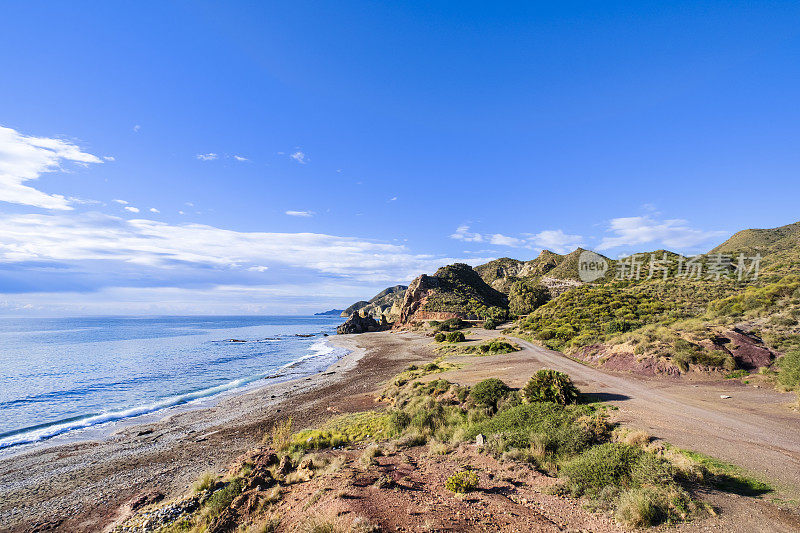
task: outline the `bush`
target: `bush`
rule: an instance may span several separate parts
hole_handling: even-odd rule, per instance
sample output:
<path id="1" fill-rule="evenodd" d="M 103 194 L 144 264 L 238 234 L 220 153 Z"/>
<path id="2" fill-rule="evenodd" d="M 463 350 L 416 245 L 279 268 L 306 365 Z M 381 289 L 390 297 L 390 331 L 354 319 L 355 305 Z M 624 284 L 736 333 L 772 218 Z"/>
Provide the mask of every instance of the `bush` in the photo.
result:
<path id="1" fill-rule="evenodd" d="M 463 332 L 460 331 L 448 332 L 446 336 L 446 341 L 452 343 L 463 342 L 466 340 Z"/>
<path id="2" fill-rule="evenodd" d="M 217 475 L 212 472 L 205 472 L 192 484 L 193 491 L 196 493 L 202 492 L 211 489 L 215 484 L 217 479 Z"/>
<path id="3" fill-rule="evenodd" d="M 779 361 L 779 370 L 777 378 L 779 383 L 789 390 L 797 389 L 800 384 L 800 350 L 792 350 L 782 357 Z"/>
<path id="4" fill-rule="evenodd" d="M 666 513 L 664 507 L 663 494 L 655 488 L 649 487 L 643 488 L 632 489 L 622 494 L 615 515 L 618 521 L 630 527 L 651 527 L 659 524 L 666 519 Z"/>
<path id="5" fill-rule="evenodd" d="M 293 422 L 291 416 L 290 418 L 276 422 L 271 429 L 271 434 L 269 439 L 272 446 L 276 451 L 282 451 L 288 447 L 290 443 L 290 438 L 292 434 L 292 426 Z"/>
<path id="6" fill-rule="evenodd" d="M 511 285 L 509 292 L 509 308 L 512 313 L 519 315 L 525 315 L 530 313 L 547 302 L 550 298 L 550 294 L 547 288 L 541 285 L 537 285 L 527 280 L 522 279 L 517 281 Z"/>
<path id="7" fill-rule="evenodd" d="M 445 485 L 446 489 L 457 494 L 464 494 L 472 491 L 477 488 L 479 479 L 476 472 L 469 470 L 464 470 L 454 474 L 447 479 Z"/>
<path id="8" fill-rule="evenodd" d="M 243 486 L 242 481 L 236 477 L 223 488 L 217 491 L 207 500 L 206 505 L 210 516 L 216 516 L 229 506 L 235 497 L 242 493 Z"/>
<path id="9" fill-rule="evenodd" d="M 445 341 L 446 340 L 446 336 L 445 334 L 441 332 L 437 332 L 434 337 L 435 342 L 436 342 L 440 343 Z"/>
<path id="10" fill-rule="evenodd" d="M 486 319 L 483 324 L 483 328 L 487 330 L 495 330 L 499 324 L 499 322 L 497 322 L 493 319 Z"/>
<path id="11" fill-rule="evenodd" d="M 552 402 L 562 405 L 572 404 L 577 403 L 579 396 L 579 392 L 567 374 L 549 369 L 543 369 L 538 371 L 532 377 L 523 389 L 524 396 L 528 402 L 535 402 L 539 401 Z"/>
<path id="12" fill-rule="evenodd" d="M 539 402 L 508 407 L 489 419 L 470 420 L 471 424 L 464 433 L 465 440 L 473 440 L 477 434 L 502 436 L 506 446 L 510 448 L 528 448 L 533 440 L 540 442 L 549 454 L 556 456 L 571 456 L 581 452 L 595 440 L 595 436 L 590 427 L 580 421 L 592 413 L 590 406 L 564 406 L 547 402 Z"/>
<path id="13" fill-rule="evenodd" d="M 498 402 L 507 395 L 510 389 L 503 381 L 497 378 L 489 378 L 478 383 L 470 390 L 469 397 L 478 405 L 489 407 L 496 411 Z"/>
<path id="14" fill-rule="evenodd" d="M 438 322 L 434 321 L 430 322 L 435 331 L 441 331 L 446 332 L 459 330 L 467 327 L 470 325 L 468 323 L 459 318 L 452 318 L 442 322 Z M 433 325 L 433 322 L 436 322 L 436 325 Z"/>
<path id="15" fill-rule="evenodd" d="M 502 339 L 493 339 L 493 340 L 483 343 L 476 348 L 478 352 L 483 355 L 490 355 L 510 353 L 515 351 L 519 348 L 513 345 L 509 342 Z"/>
<path id="16" fill-rule="evenodd" d="M 671 483 L 674 479 L 674 472 L 671 466 L 665 461 L 636 447 L 620 443 L 604 443 L 590 448 L 564 466 L 563 471 L 569 479 L 569 485 L 572 493 L 577 496 L 588 493 L 595 494 L 607 486 L 612 486 L 624 488 L 639 487 L 645 484 L 655 485 Z"/>

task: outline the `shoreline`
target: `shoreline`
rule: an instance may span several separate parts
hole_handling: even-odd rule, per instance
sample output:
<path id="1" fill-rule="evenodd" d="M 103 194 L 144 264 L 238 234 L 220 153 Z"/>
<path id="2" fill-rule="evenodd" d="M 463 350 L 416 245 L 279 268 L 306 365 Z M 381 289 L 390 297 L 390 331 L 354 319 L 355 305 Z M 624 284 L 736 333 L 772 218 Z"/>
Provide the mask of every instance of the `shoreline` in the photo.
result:
<path id="1" fill-rule="evenodd" d="M 247 377 L 238 378 L 230 382 L 244 381 L 242 384 L 207 394 L 209 390 L 227 386 L 224 384 L 210 388 L 163 398 L 150 404 L 136 405 L 115 411 L 105 412 L 75 420 L 76 426 L 59 430 L 60 426 L 68 425 L 69 421 L 40 426 L 33 430 L 26 431 L 20 430 L 19 435 L 33 434 L 38 430 L 56 432 L 49 436 L 44 436 L 35 440 L 0 446 L 0 461 L 29 452 L 34 452 L 49 447 L 55 447 L 110 438 L 130 427 L 156 423 L 161 420 L 182 413 L 211 408 L 228 398 L 245 395 L 267 387 L 272 387 L 324 373 L 330 368 L 348 357 L 353 350 L 344 345 L 340 346 L 331 341 L 333 336 L 319 337 L 318 342 L 328 344 L 333 351 L 317 357 L 327 357 L 337 350 L 345 350 L 345 354 L 337 355 L 323 368 L 314 366 L 293 376 L 292 369 L 307 363 L 312 363 L 316 357 L 306 355 L 283 365 L 271 374 L 246 381 Z M 94 418 L 108 418 L 106 420 L 81 426 Z M 142 411 L 138 414 L 124 415 L 125 412 Z M 198 394 L 197 398 L 179 399 Z"/>
<path id="2" fill-rule="evenodd" d="M 24 531 L 36 526 L 74 531 L 97 530 L 117 519 L 121 508 L 137 494 L 154 489 L 168 497 L 182 493 L 203 471 L 223 469 L 237 456 L 257 444 L 275 421 L 290 416 L 306 425 L 332 414 L 325 404 L 333 398 L 354 397 L 370 391 L 406 364 L 409 353 L 400 349 L 393 359 L 391 346 L 407 340 L 419 344 L 405 335 L 397 336 L 387 332 L 354 336 L 331 336 L 325 339 L 335 347 L 350 350 L 321 372 L 218 398 L 212 405 L 188 409 L 184 405 L 159 411 L 138 417 L 100 438 L 37 446 L 0 457 L 0 522 L 11 531 Z M 375 360 L 388 359 L 390 364 Z"/>

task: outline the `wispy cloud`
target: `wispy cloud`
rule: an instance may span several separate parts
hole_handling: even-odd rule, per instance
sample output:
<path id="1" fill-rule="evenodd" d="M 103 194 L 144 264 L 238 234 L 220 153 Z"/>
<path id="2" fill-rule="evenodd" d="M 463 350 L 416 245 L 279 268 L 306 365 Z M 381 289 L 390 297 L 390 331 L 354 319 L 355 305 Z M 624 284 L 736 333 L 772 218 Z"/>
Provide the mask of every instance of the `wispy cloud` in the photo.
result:
<path id="1" fill-rule="evenodd" d="M 133 132 L 137 133 L 141 130 L 141 126 L 137 124 L 132 127 Z"/>
<path id="2" fill-rule="evenodd" d="M 243 162 L 249 161 L 249 159 L 245 157 L 238 155 L 234 155 L 233 157 L 236 161 Z"/>
<path id="3" fill-rule="evenodd" d="M 491 234 L 483 234 L 470 231 L 470 226 L 461 224 L 450 237 L 457 240 L 468 242 L 487 243 L 497 246 L 502 246 L 518 248 L 541 249 L 548 249 L 557 253 L 567 253 L 575 249 L 583 243 L 583 236 L 568 234 L 561 230 L 546 230 L 536 234 L 522 234 L 518 236 L 511 236 L 499 233 Z"/>
<path id="4" fill-rule="evenodd" d="M 104 161 L 113 162 L 115 161 L 115 157 L 111 156 L 103 156 Z"/>
<path id="5" fill-rule="evenodd" d="M 456 231 L 449 236 L 453 239 L 469 242 L 483 242 L 484 239 L 482 235 L 478 233 L 470 232 L 470 227 L 467 225 L 460 225 L 456 230 Z"/>
<path id="6" fill-rule="evenodd" d="M 0 201 L 56 210 L 71 210 L 70 201 L 62 195 L 47 194 L 23 183 L 36 179 L 45 172 L 65 171 L 61 163 L 69 162 L 85 166 L 91 163 L 103 163 L 102 159 L 94 155 L 84 152 L 74 143 L 57 138 L 35 137 L 24 135 L 13 129 L 0 126 Z"/>
<path id="7" fill-rule="evenodd" d="M 286 216 L 287 215 L 297 217 L 310 217 L 314 216 L 315 213 L 311 211 L 289 210 L 285 211 Z"/>
<path id="8" fill-rule="evenodd" d="M 560 230 L 545 230 L 529 237 L 528 240 L 536 247 L 553 251 L 561 254 L 570 252 L 583 245 L 585 241 L 581 235 L 568 234 Z"/>
<path id="9" fill-rule="evenodd" d="M 129 202 L 125 200 L 119 199 L 113 199 L 113 202 L 117 203 L 121 205 L 127 205 Z"/>
<path id="10" fill-rule="evenodd" d="M 125 206 L 124 209 L 130 212 L 137 213 L 141 212 L 140 211 L 139 208 L 138 208 L 131 206 Z"/>
<path id="11" fill-rule="evenodd" d="M 148 210 L 152 213 L 160 213 L 160 211 L 156 208 L 153 207 Z"/>
<path id="12" fill-rule="evenodd" d="M 204 154 L 197 154 L 196 157 L 199 160 L 206 161 L 210 161 L 215 160 L 218 158 L 218 154 L 214 153 L 208 153 Z"/>
<path id="13" fill-rule="evenodd" d="M 301 164 L 306 164 L 308 159 L 306 154 L 300 150 L 296 150 L 294 153 L 290 154 L 290 156 L 289 157 Z"/>
<path id="14" fill-rule="evenodd" d="M 225 279 L 236 279 L 236 272 L 265 272 L 274 265 L 299 269 L 312 273 L 311 279 L 317 279 L 320 274 L 371 283 L 408 280 L 423 272 L 432 272 L 441 265 L 466 260 L 462 258 L 410 253 L 405 245 L 384 243 L 356 238 L 314 233 L 239 232 L 200 224 L 175 224 L 143 219 L 127 219 L 96 213 L 83 213 L 78 215 L 54 214 L 0 215 L 0 265 L 23 264 L 31 271 L 36 264 L 62 264 L 65 271 L 74 268 L 77 273 L 90 271 L 93 263 L 105 276 L 132 270 L 132 279 L 141 280 L 142 269 L 156 269 L 151 279 L 163 285 L 179 284 L 186 271 L 223 283 Z M 470 258 L 468 262 L 478 264 L 488 258 Z M 273 282 L 287 282 L 286 278 L 278 278 Z"/>
<path id="15" fill-rule="evenodd" d="M 691 227 L 688 221 L 681 219 L 673 219 L 659 220 L 650 216 L 638 216 L 636 217 L 624 217 L 612 219 L 607 230 L 611 235 L 603 238 L 598 246 L 598 250 L 607 250 L 627 246 L 653 245 L 658 247 L 679 250 L 690 248 L 726 234 L 722 231 L 706 231 Z"/>

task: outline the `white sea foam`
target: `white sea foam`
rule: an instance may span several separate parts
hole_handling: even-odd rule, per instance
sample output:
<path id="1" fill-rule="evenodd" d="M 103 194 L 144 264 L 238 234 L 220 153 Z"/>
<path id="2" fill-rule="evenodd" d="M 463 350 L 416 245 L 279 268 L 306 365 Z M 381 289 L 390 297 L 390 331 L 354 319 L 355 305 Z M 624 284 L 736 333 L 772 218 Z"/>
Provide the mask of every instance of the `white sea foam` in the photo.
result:
<path id="1" fill-rule="evenodd" d="M 286 370 L 299 366 L 308 360 L 326 357 L 325 366 L 331 363 L 326 356 L 336 353 L 338 359 L 347 351 L 330 346 L 325 340 L 315 341 L 308 349 L 310 352 L 268 373 L 233 380 L 216 386 L 169 397 L 144 405 L 87 416 L 23 429 L 0 436 L 0 450 L 18 445 L 39 442 L 68 432 L 116 422 L 138 416 L 149 414 L 164 409 L 190 403 L 195 403 L 223 393 L 243 388 L 263 378 L 277 378 L 287 375 Z M 321 370 L 323 367 L 315 366 L 303 373 L 308 374 Z"/>

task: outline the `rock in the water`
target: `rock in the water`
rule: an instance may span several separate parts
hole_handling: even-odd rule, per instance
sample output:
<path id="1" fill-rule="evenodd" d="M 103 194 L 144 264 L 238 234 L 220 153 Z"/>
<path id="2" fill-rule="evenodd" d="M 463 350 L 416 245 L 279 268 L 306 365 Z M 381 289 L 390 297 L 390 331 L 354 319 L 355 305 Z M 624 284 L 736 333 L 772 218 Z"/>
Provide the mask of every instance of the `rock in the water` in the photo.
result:
<path id="1" fill-rule="evenodd" d="M 360 333 L 378 331 L 382 329 L 376 320 L 370 316 L 362 317 L 358 312 L 354 312 L 346 322 L 337 328 L 337 334 L 356 334 Z"/>

